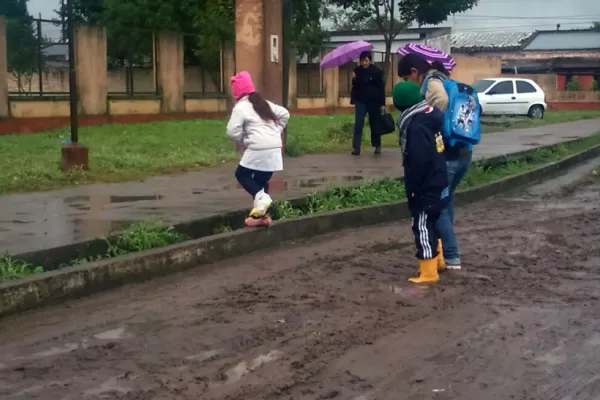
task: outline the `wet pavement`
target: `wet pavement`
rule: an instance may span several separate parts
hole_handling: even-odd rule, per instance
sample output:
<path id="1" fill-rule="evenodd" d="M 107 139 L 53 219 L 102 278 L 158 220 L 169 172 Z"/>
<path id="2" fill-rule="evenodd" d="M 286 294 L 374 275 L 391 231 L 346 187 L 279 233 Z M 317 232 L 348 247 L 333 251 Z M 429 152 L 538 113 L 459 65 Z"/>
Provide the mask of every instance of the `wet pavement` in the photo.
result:
<path id="1" fill-rule="evenodd" d="M 13 254 L 44 249 L 92 239 L 118 231 L 131 222 L 152 218 L 158 218 L 169 223 L 177 223 L 251 206 L 251 199 L 237 184 L 233 175 L 235 164 L 227 164 L 181 175 L 153 177 L 142 181 L 113 184 L 95 184 L 48 192 L 7 195 L 0 197 L 0 251 Z M 285 159 L 283 172 L 277 176 L 274 194 L 275 198 L 294 198 L 327 186 L 350 183 L 365 179 L 402 175 L 400 149 L 384 149 L 382 157 L 373 156 L 369 147 L 364 147 L 362 157 L 353 157 L 348 154 L 311 155 Z M 513 153 L 541 146 L 554 144 L 592 135 L 600 130 L 600 120 L 583 120 L 579 121 L 534 128 L 487 134 L 475 151 L 475 159 Z"/>

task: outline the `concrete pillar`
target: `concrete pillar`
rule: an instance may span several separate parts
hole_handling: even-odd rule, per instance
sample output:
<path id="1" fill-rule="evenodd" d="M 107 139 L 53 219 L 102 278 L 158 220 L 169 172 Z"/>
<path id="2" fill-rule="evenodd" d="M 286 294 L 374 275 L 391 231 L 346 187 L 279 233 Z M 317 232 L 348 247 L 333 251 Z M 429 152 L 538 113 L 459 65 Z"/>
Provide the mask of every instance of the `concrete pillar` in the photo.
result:
<path id="1" fill-rule="evenodd" d="M 4 16 L 0 16 L 0 118 L 10 118 L 10 112 L 8 98 L 8 73 L 7 56 L 6 33 L 6 20 Z"/>
<path id="2" fill-rule="evenodd" d="M 281 0 L 236 0 L 236 44 L 235 49 L 236 71 L 248 71 L 251 75 L 258 91 L 266 98 L 273 102 L 281 104 L 283 100 L 282 24 L 282 7 Z M 274 41 L 276 51 L 272 52 L 272 45 Z"/>
<path id="3" fill-rule="evenodd" d="M 333 112 L 339 105 L 339 97 L 340 93 L 339 80 L 339 66 L 334 68 L 327 68 L 322 71 L 323 75 L 323 91 L 325 99 L 325 107 L 327 112 Z M 322 57 L 328 53 L 334 49 L 327 49 L 322 52 Z"/>
<path id="4" fill-rule="evenodd" d="M 392 60 L 392 69 L 391 74 L 393 78 L 392 81 L 395 84 L 401 81 L 401 79 L 398 75 L 397 73 L 398 63 L 400 59 L 400 57 L 397 53 L 393 53 L 391 58 Z"/>
<path id="5" fill-rule="evenodd" d="M 264 13 L 264 25 L 265 43 L 264 62 L 263 85 L 263 92 L 266 98 L 278 104 L 283 104 L 283 47 L 282 0 L 262 0 Z"/>
<path id="6" fill-rule="evenodd" d="M 291 48 L 289 56 L 289 71 L 288 94 L 288 107 L 293 110 L 297 108 L 297 52 L 295 48 Z"/>
<path id="7" fill-rule="evenodd" d="M 386 87 L 385 85 L 386 95 L 391 92 L 395 83 L 395 81 L 394 76 L 397 75 L 397 68 L 394 63 L 394 55 L 393 53 L 390 57 L 389 63 L 390 64 L 386 65 L 385 72 L 385 79 Z"/>
<path id="8" fill-rule="evenodd" d="M 236 41 L 235 50 L 236 72 L 244 71 L 248 71 L 253 78 L 257 91 L 263 92 L 262 81 L 264 66 L 265 51 L 264 36 L 263 0 L 236 0 L 235 20 L 236 26 Z"/>
<path id="9" fill-rule="evenodd" d="M 223 77 L 222 77 L 225 94 L 226 94 L 227 106 L 229 112 L 231 111 L 233 106 L 234 102 L 231 92 L 230 78 L 234 75 L 236 70 L 235 59 L 235 52 L 233 43 L 225 43 L 223 46 L 223 53 L 222 57 L 223 61 Z"/>
<path id="10" fill-rule="evenodd" d="M 168 113 L 185 112 L 184 85 L 184 62 L 183 37 L 180 33 L 162 31 L 157 33 L 155 38 L 156 48 L 156 58 L 155 62 L 157 70 L 159 92 L 162 96 L 162 101 L 161 112 Z"/>
<path id="11" fill-rule="evenodd" d="M 75 33 L 75 62 L 78 80 L 77 83 L 80 111 L 85 115 L 99 115 L 107 113 L 108 77 L 107 68 L 107 52 L 106 31 L 103 27 L 87 26 L 77 26 Z"/>

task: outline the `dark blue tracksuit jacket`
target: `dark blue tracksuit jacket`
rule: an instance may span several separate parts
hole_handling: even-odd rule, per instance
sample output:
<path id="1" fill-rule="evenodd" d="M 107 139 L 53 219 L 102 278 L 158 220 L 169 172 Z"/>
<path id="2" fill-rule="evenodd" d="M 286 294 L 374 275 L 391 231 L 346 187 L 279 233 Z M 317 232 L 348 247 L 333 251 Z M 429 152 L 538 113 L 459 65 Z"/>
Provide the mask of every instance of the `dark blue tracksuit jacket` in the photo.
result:
<path id="1" fill-rule="evenodd" d="M 405 189 L 409 205 L 413 213 L 424 211 L 428 213 L 439 213 L 448 203 L 448 181 L 444 148 L 443 137 L 440 132 L 442 127 L 443 113 L 435 108 L 431 107 L 425 112 L 417 114 L 411 120 L 407 128 L 406 143 L 404 150 L 403 159 Z"/>

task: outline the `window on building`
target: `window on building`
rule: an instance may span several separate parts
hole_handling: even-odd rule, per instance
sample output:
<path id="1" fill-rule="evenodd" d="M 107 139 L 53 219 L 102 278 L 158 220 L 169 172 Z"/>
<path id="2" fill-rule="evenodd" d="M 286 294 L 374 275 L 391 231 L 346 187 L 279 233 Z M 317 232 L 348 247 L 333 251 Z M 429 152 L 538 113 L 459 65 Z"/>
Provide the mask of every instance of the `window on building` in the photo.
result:
<path id="1" fill-rule="evenodd" d="M 565 88 L 563 88 L 567 91 L 579 91 L 580 89 L 580 84 L 579 79 L 575 76 L 571 74 L 567 74 L 569 75 L 566 75 Z"/>
<path id="2" fill-rule="evenodd" d="M 520 80 L 516 80 L 516 85 L 517 93 L 536 93 L 537 91 L 534 86 L 529 83 L 525 81 Z"/>
<path id="3" fill-rule="evenodd" d="M 504 81 L 495 85 L 495 86 L 489 91 L 494 93 L 495 94 L 513 94 L 514 92 L 513 82 L 511 81 Z"/>

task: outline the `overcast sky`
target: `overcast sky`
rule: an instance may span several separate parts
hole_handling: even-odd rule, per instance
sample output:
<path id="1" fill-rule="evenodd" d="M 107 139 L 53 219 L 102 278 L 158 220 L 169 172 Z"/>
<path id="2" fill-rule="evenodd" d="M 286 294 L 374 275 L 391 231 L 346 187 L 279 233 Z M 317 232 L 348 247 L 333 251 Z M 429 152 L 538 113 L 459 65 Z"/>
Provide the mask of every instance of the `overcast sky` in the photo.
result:
<path id="1" fill-rule="evenodd" d="M 500 30 L 523 31 L 529 31 L 537 29 L 556 29 L 556 24 L 561 24 L 561 29 L 567 29 L 586 28 L 590 26 L 592 21 L 600 21 L 600 0 L 480 0 L 480 4 L 469 12 L 455 16 L 455 22 L 451 17 L 445 25 L 450 26 L 454 24 L 456 31 L 496 31 Z M 54 11 L 59 5 L 59 0 L 29 0 L 29 13 L 36 16 L 41 12 L 43 18 L 56 18 Z"/>

